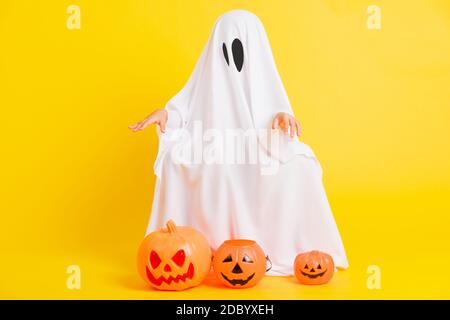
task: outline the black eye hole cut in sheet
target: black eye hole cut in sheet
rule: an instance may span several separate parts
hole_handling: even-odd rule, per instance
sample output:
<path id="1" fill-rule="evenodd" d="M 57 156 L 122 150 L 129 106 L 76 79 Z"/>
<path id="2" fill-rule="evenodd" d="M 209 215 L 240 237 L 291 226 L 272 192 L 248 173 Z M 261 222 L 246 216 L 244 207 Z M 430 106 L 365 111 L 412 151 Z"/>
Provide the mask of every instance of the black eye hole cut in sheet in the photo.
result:
<path id="1" fill-rule="evenodd" d="M 224 57 L 228 66 L 229 66 L 229 59 L 226 45 L 224 42 L 222 48 L 224 56 Z"/>
<path id="2" fill-rule="evenodd" d="M 244 60 L 244 55 L 243 46 L 240 40 L 236 38 L 236 39 L 233 40 L 232 45 L 232 49 L 233 59 L 236 67 L 239 73 L 241 71 L 243 66 Z"/>

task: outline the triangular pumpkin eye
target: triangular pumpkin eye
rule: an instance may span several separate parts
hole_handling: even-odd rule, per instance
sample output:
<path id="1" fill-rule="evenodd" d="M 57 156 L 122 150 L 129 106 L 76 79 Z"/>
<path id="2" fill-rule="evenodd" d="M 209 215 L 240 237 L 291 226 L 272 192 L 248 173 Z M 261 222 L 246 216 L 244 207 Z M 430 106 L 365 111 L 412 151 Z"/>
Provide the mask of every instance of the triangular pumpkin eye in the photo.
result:
<path id="1" fill-rule="evenodd" d="M 185 261 L 185 254 L 184 250 L 180 249 L 182 250 L 177 251 L 177 252 L 172 258 L 172 259 L 179 267 L 183 266 L 183 265 Z"/>
<path id="2" fill-rule="evenodd" d="M 153 269 L 157 268 L 160 264 L 161 263 L 161 259 L 158 254 L 154 251 L 151 251 L 150 256 L 150 263 Z"/>
<path id="3" fill-rule="evenodd" d="M 308 265 L 306 264 L 304 267 L 304 269 L 309 269 Z"/>
<path id="4" fill-rule="evenodd" d="M 253 261 L 249 256 L 245 255 L 244 256 L 242 260 L 244 262 L 249 263 L 253 263 Z"/>
<path id="5" fill-rule="evenodd" d="M 320 269 L 318 270 L 322 269 L 320 263 L 317 267 L 317 269 Z"/>
<path id="6" fill-rule="evenodd" d="M 232 262 L 232 258 L 231 255 L 228 255 L 222 262 L 226 263 L 231 262 Z"/>

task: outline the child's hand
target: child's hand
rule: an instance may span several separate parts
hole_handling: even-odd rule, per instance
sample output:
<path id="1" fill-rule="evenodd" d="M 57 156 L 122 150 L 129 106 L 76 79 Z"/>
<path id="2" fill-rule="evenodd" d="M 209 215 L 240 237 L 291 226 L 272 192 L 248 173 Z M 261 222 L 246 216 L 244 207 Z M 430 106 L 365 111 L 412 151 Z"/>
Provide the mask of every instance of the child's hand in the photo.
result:
<path id="1" fill-rule="evenodd" d="M 289 134 L 293 139 L 294 135 L 300 136 L 301 132 L 301 127 L 298 121 L 292 116 L 286 113 L 282 112 L 276 114 L 273 120 L 272 125 L 272 129 L 281 129 L 285 134 Z"/>
<path id="2" fill-rule="evenodd" d="M 157 109 L 152 113 L 145 118 L 144 120 L 133 125 L 128 126 L 128 128 L 132 130 L 134 132 L 140 131 L 144 129 L 149 125 L 155 123 L 159 126 L 162 133 L 164 133 L 166 128 L 166 124 L 168 119 L 168 114 L 166 110 L 164 109 Z"/>

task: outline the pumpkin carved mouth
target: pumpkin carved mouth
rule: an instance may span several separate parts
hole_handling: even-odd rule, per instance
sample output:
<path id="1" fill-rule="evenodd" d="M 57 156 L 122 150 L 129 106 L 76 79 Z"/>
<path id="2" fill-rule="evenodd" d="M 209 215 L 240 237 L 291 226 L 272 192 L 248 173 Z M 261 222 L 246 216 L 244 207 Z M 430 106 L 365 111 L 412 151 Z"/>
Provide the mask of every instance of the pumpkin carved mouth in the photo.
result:
<path id="1" fill-rule="evenodd" d="M 148 280 L 152 283 L 158 286 L 160 286 L 163 282 L 169 285 L 173 282 L 177 283 L 181 281 L 181 282 L 185 282 L 186 280 L 190 280 L 193 278 L 194 274 L 194 267 L 192 263 L 190 263 L 188 270 L 186 273 L 173 277 L 172 275 L 167 278 L 161 275 L 159 278 L 155 278 L 155 277 L 151 272 L 147 266 L 146 268 L 146 272 Z"/>
<path id="2" fill-rule="evenodd" d="M 319 278 L 317 277 L 321 277 L 328 271 L 326 270 L 320 273 L 314 274 L 309 274 L 302 271 L 300 271 L 302 275 L 303 275 L 309 278 L 314 279 Z"/>
<path id="3" fill-rule="evenodd" d="M 225 275 L 222 273 L 221 272 L 222 277 L 228 282 L 234 286 L 239 285 L 243 286 L 247 284 L 255 275 L 255 272 L 246 279 L 230 279 Z"/>

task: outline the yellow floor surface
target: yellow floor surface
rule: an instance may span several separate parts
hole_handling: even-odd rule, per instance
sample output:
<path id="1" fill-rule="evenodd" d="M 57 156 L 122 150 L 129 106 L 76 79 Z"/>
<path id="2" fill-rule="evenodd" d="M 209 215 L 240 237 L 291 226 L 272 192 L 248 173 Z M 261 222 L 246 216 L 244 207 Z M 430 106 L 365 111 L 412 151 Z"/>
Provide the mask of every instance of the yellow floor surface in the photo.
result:
<path id="1" fill-rule="evenodd" d="M 75 242 L 73 249 L 68 246 L 73 235 L 68 234 L 59 241 L 48 242 L 44 236 L 19 244 L 6 242 L 2 244 L 6 249 L 2 250 L 2 262 L 0 266 L 0 298 L 5 299 L 450 299 L 450 260 L 448 235 L 445 231 L 448 225 L 448 215 L 443 214 L 450 211 L 447 192 L 422 193 L 415 196 L 416 201 L 412 201 L 410 196 L 373 194 L 364 196 L 353 194 L 351 198 L 343 197 L 331 198 L 336 212 L 345 212 L 355 218 L 341 223 L 340 227 L 350 263 L 350 269 L 337 272 L 329 284 L 315 287 L 298 284 L 294 277 L 265 277 L 256 287 L 238 290 L 222 287 L 212 273 L 202 285 L 182 292 L 160 292 L 148 287 L 140 278 L 136 270 L 135 259 L 141 235 L 135 232 L 132 238 L 123 236 L 127 229 L 136 228 L 133 224 L 125 223 L 107 238 L 89 237 L 88 227 L 77 232 L 78 241 L 84 238 L 90 242 Z M 81 290 L 69 290 L 66 284 L 68 278 L 67 269 L 69 265 L 77 265 L 80 269 Z M 379 266 L 381 289 L 371 291 L 366 284 L 371 275 L 367 271 L 370 265 Z M 110 217 L 124 220 L 124 215 L 111 213 Z"/>
<path id="2" fill-rule="evenodd" d="M 435 299 L 450 298 L 450 278 L 446 271 L 450 266 L 448 256 L 445 263 L 429 257 L 420 256 L 428 261 L 427 266 L 411 267 L 411 261 L 393 260 L 383 262 L 381 282 L 382 286 L 380 290 L 369 290 L 366 284 L 368 276 L 365 265 L 355 264 L 348 270 L 337 272 L 329 284 L 320 286 L 308 286 L 297 284 L 295 277 L 265 277 L 256 287 L 245 289 L 228 289 L 221 286 L 212 272 L 203 285 L 181 292 L 161 292 L 148 287 L 135 272 L 133 263 L 122 264 L 90 257 L 55 257 L 24 253 L 15 257 L 15 263 L 4 269 L 0 298 L 7 299 L 303 299 Z M 66 285 L 67 276 L 66 269 L 75 259 L 81 269 L 81 290 L 69 290 Z M 439 266 L 439 272 L 433 274 L 429 272 L 435 265 Z M 425 271 L 422 275 L 416 268 Z"/>

